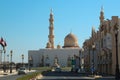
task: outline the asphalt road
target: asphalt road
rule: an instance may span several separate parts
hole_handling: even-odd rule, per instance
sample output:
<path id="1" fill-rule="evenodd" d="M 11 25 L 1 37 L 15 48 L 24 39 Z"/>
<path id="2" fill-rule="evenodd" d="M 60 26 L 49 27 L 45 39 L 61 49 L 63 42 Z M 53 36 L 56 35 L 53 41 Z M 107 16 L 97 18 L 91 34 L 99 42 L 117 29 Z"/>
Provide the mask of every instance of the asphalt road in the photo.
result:
<path id="1" fill-rule="evenodd" d="M 96 77 L 92 77 L 88 75 L 81 73 L 67 72 L 44 72 L 43 75 L 44 76 L 40 79 L 38 80 L 66 80 L 64 79 L 69 80 L 115 80 L 114 77 L 103 77 L 96 79 L 94 78 Z"/>
<path id="2" fill-rule="evenodd" d="M 15 80 L 19 77 L 24 76 L 22 75 L 15 74 L 13 75 L 8 75 L 1 77 L 0 76 L 0 80 Z"/>
<path id="3" fill-rule="evenodd" d="M 29 73 L 34 72 L 34 70 L 29 72 L 28 72 L 25 74 L 18 75 L 16 71 L 14 74 L 10 75 L 11 74 L 1 76 L 0 79 L 1 80 L 16 80 L 18 78 L 27 74 L 31 74 Z"/>

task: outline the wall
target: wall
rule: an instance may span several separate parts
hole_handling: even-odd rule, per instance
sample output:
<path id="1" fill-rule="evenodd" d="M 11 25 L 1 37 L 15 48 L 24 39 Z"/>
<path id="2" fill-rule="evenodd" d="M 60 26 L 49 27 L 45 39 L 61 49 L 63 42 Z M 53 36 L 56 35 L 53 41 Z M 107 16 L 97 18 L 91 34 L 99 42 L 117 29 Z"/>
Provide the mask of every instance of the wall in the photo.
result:
<path id="1" fill-rule="evenodd" d="M 69 56 L 72 57 L 75 55 L 77 55 L 78 57 L 79 53 L 79 49 L 42 49 L 38 50 L 35 51 L 33 50 L 28 51 L 28 56 L 32 56 L 33 60 L 34 67 L 39 65 L 41 62 L 42 57 L 44 54 L 44 66 L 45 64 L 45 59 L 47 55 L 49 58 L 50 66 L 53 66 L 55 57 L 57 56 L 58 57 L 58 61 L 61 67 L 62 66 L 67 66 L 67 60 Z"/>

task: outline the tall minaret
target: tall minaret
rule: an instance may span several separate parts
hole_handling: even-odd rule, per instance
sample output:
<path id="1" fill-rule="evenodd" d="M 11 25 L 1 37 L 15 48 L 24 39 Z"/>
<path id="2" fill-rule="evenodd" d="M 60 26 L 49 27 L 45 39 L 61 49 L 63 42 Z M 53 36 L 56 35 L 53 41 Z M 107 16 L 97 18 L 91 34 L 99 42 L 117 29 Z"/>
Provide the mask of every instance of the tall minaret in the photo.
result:
<path id="1" fill-rule="evenodd" d="M 91 31 L 92 35 L 91 33 L 92 37 L 93 37 L 95 33 L 95 29 L 96 28 L 92 27 L 92 33 Z"/>
<path id="2" fill-rule="evenodd" d="M 49 21 L 50 25 L 49 23 L 49 36 L 48 34 L 49 41 L 51 44 L 51 48 L 54 48 L 54 21 L 52 9 L 51 9 Z"/>
<path id="3" fill-rule="evenodd" d="M 104 16 L 103 5 L 101 8 L 100 15 L 99 20 L 100 18 L 100 24 L 102 24 L 104 20 Z"/>

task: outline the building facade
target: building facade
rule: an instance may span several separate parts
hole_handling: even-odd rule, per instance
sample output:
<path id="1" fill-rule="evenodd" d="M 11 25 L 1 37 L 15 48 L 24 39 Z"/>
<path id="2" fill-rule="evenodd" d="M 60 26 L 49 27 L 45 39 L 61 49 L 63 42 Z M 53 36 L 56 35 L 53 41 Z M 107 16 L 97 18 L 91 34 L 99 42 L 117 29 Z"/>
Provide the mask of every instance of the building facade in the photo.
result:
<path id="1" fill-rule="evenodd" d="M 80 48 L 78 44 L 78 40 L 76 36 L 72 33 L 70 33 L 67 35 L 66 36 L 64 39 L 64 45 L 62 47 L 59 45 L 58 44 L 56 48 L 54 45 L 54 18 L 52 10 L 51 10 L 50 14 L 49 23 L 49 28 L 48 41 L 46 45 L 46 48 L 45 49 L 35 50 L 29 50 L 28 53 L 28 59 L 29 59 L 28 61 L 30 65 L 34 67 L 45 66 L 71 66 L 71 62 L 73 57 L 76 57 L 76 62 L 79 63 L 78 60 L 79 52 Z M 77 63 L 76 66 L 79 66 Z"/>
<path id="2" fill-rule="evenodd" d="M 115 29 L 116 27 L 120 28 L 120 18 L 117 17 L 119 16 L 112 16 L 111 20 L 107 19 L 106 21 L 104 18 L 104 12 L 102 7 L 100 14 L 100 18 L 99 16 L 100 21 L 99 30 L 97 31 L 96 32 L 93 26 L 92 28 L 92 32 L 90 33 L 92 33 L 90 38 L 84 41 L 86 42 L 83 43 L 84 55 L 83 53 L 84 57 L 84 66 L 87 72 L 88 71 L 92 71 L 93 67 L 94 69 L 94 71 L 99 73 L 112 74 L 114 75 L 115 74 L 116 64 L 116 46 Z M 118 58 L 119 60 L 118 61 L 120 66 L 120 29 L 118 32 L 118 38 L 117 36 L 118 44 L 117 42 L 118 48 Z M 92 47 L 95 46 L 95 48 Z"/>
<path id="3" fill-rule="evenodd" d="M 31 56 L 32 60 L 31 58 L 32 61 L 30 62 L 33 67 L 48 66 L 55 66 L 55 62 L 57 62 L 58 65 L 62 67 L 67 66 L 71 66 L 71 61 L 73 56 L 74 58 L 74 55 L 78 56 L 79 52 L 79 49 L 42 49 L 38 50 L 31 50 L 27 53 L 29 53 L 28 56 Z"/>

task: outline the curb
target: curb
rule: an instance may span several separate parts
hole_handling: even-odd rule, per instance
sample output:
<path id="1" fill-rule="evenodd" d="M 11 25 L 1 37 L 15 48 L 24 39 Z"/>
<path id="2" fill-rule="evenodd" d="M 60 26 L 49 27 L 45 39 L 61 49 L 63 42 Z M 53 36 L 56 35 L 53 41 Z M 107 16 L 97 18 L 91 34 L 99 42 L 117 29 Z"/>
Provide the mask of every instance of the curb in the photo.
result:
<path id="1" fill-rule="evenodd" d="M 100 78 L 103 76 L 97 75 L 89 75 L 89 77 Z"/>
<path id="2" fill-rule="evenodd" d="M 43 75 L 41 74 L 40 73 L 37 77 L 36 75 L 36 79 L 42 79 Z"/>

